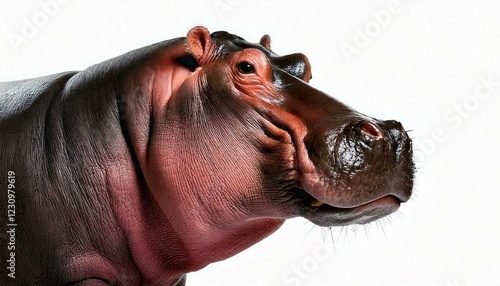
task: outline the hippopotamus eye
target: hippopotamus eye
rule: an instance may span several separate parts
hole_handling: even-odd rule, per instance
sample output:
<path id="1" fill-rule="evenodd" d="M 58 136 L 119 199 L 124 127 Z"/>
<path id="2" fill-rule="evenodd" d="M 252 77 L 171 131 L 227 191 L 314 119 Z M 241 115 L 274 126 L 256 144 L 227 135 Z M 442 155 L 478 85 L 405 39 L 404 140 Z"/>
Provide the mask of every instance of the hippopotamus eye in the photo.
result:
<path id="1" fill-rule="evenodd" d="M 238 64 L 238 71 L 243 74 L 250 74 L 255 72 L 254 68 L 250 63 L 246 62 L 242 62 Z"/>

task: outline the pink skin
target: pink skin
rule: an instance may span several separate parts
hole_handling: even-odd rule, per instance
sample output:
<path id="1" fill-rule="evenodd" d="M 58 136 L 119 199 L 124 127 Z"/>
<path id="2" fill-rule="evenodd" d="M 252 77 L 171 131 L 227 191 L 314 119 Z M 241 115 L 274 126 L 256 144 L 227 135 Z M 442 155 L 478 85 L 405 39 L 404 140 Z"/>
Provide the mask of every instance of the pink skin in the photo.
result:
<path id="1" fill-rule="evenodd" d="M 194 87 L 203 68 L 199 68 L 193 73 L 176 63 L 175 59 L 187 51 L 181 46 L 172 51 L 166 51 L 163 59 L 157 59 L 147 66 L 152 75 L 148 89 L 151 95 L 151 135 L 129 123 L 130 137 L 150 194 L 136 178 L 134 167 L 125 160 L 109 171 L 108 186 L 113 186 L 115 212 L 128 240 L 133 259 L 146 285 L 158 285 L 169 281 L 173 285 L 180 275 L 203 268 L 210 263 L 228 258 L 242 251 L 271 234 L 283 224 L 285 218 L 276 205 L 263 192 L 258 167 L 259 153 L 249 157 L 247 148 L 235 148 L 240 142 L 233 138 L 226 138 L 224 142 L 217 142 L 212 134 L 203 134 L 203 130 L 190 130 L 187 135 L 175 118 L 178 111 L 174 104 L 177 98 L 191 95 L 183 93 L 198 92 Z M 192 133 L 197 135 L 199 146 L 177 143 L 182 142 L 193 142 Z M 288 159 L 293 160 L 293 147 L 283 149 L 289 153 Z M 240 208 L 243 198 L 250 202 L 246 209 Z M 274 145 L 282 143 L 267 142 Z M 281 134 L 285 139 L 287 134 Z"/>

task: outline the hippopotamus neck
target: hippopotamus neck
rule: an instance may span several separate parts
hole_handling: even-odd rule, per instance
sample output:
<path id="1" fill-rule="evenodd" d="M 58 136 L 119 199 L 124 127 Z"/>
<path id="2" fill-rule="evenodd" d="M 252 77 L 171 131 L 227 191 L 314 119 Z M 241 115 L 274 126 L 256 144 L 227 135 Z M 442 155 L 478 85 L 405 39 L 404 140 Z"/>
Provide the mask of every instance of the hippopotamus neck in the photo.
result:
<path id="1" fill-rule="evenodd" d="M 100 156 L 96 156 L 91 166 L 100 166 L 102 176 L 94 178 L 110 198 L 105 206 L 113 209 L 114 218 L 123 234 L 130 257 L 130 267 L 137 271 L 145 284 L 156 285 L 168 283 L 175 284 L 185 273 L 201 269 L 210 263 L 231 257 L 271 234 L 283 223 L 283 219 L 255 219 L 239 222 L 233 225 L 224 225 L 219 229 L 196 223 L 199 218 L 192 215 L 194 209 L 184 209 L 184 216 L 173 215 L 173 205 L 152 194 L 159 187 L 151 185 L 149 179 L 160 170 L 148 168 L 148 155 L 152 156 L 151 140 L 161 140 L 161 135 L 154 130 L 175 130 L 181 126 L 169 116 L 165 116 L 170 98 L 180 84 L 190 73 L 189 69 L 176 64 L 177 58 L 186 53 L 185 39 L 181 38 L 160 43 L 147 48 L 132 52 L 92 67 L 74 76 L 66 85 L 65 90 L 68 110 L 80 122 L 87 122 L 79 132 L 80 144 L 95 146 Z M 170 155 L 164 158 L 164 164 L 180 161 L 176 149 L 171 146 Z M 95 135 L 93 126 L 104 126 L 102 134 Z M 180 140 L 172 135 L 169 140 Z M 174 193 L 167 190 L 160 190 L 164 193 Z"/>
<path id="2" fill-rule="evenodd" d="M 132 52 L 89 68 L 73 76 L 66 84 L 61 96 L 65 101 L 63 113 L 72 114 L 65 127 L 76 131 L 65 135 L 73 138 L 78 146 L 89 146 L 87 154 L 76 167 L 82 168 L 81 172 L 96 174 L 91 177 L 96 188 L 95 197 L 102 200 L 94 209 L 99 212 L 114 214 L 108 220 L 120 233 L 107 241 L 109 248 L 116 248 L 118 253 L 108 253 L 104 255 L 108 261 L 121 261 L 115 265 L 125 266 L 131 279 L 129 284 L 134 284 L 135 279 L 142 281 L 142 285 L 176 285 L 180 278 L 191 269 L 191 262 L 185 260 L 185 250 L 182 243 L 152 197 L 144 178 L 140 164 L 147 146 L 152 118 L 152 86 L 136 85 L 134 79 L 143 81 L 142 77 L 150 76 L 148 68 L 132 69 L 130 65 L 134 66 L 134 62 L 125 58 L 131 57 L 139 62 L 144 59 L 136 52 Z M 87 183 L 78 181 L 79 186 Z"/>
<path id="3" fill-rule="evenodd" d="M 142 281 L 146 284 L 157 285 L 169 282 L 174 286 L 182 275 L 192 269 L 191 262 L 184 259 L 182 244 L 150 195 L 147 187 L 143 180 L 137 154 L 148 135 L 152 100 L 149 93 L 118 89 L 114 83 L 127 77 L 134 77 L 135 73 L 127 73 L 118 63 L 123 60 L 119 57 L 79 72 L 71 72 L 22 81 L 1 84 L 0 141 L 3 151 L 11 156 L 0 158 L 2 174 L 12 170 L 17 174 L 19 192 L 18 200 L 24 204 L 18 206 L 19 218 L 20 271 L 27 273 L 46 272 L 49 268 L 55 273 L 72 273 L 76 276 L 54 277 L 42 277 L 51 283 L 64 284 L 86 276 L 97 276 L 101 272 L 110 281 L 114 281 L 113 272 L 121 280 L 127 279 L 127 285 L 135 285 Z M 24 255 L 22 250 L 33 249 L 53 249 L 56 254 L 50 258 Z M 25 274 L 20 284 L 32 284 L 35 278 Z M 24 142 L 30 142 L 29 151 L 18 146 Z M 63 263 L 59 262 L 76 255 L 80 258 Z M 71 233 L 64 227 L 72 224 Z M 133 120 L 126 123 L 125 116 Z"/>

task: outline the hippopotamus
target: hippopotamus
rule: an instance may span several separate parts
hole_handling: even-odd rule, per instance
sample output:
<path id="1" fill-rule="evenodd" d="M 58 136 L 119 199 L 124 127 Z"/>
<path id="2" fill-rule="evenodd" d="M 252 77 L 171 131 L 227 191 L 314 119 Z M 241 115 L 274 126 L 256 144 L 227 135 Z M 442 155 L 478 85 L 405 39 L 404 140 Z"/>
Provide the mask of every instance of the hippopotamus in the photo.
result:
<path id="1" fill-rule="evenodd" d="M 275 232 L 289 218 L 302 217 L 321 227 L 366 224 L 395 212 L 412 194 L 414 172 L 411 140 L 400 123 L 393 120 L 378 120 L 355 110 L 309 84 L 312 77 L 311 65 L 307 57 L 300 53 L 280 56 L 270 49 L 270 36 L 264 35 L 259 43 L 251 43 L 236 35 L 222 31 L 212 33 L 200 26 L 190 30 L 186 36 L 165 41 L 130 52 L 80 71 L 68 72 L 0 84 L 0 158 L 2 222 L 7 222 L 7 231 L 1 232 L 1 285 L 185 285 L 186 274 L 235 255 Z"/>

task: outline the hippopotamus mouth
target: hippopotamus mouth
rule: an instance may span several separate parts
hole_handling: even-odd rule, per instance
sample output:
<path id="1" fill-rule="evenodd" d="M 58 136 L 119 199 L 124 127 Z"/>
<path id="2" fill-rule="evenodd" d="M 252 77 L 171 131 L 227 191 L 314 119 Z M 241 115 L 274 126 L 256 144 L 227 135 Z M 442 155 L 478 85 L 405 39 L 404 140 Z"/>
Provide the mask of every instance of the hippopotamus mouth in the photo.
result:
<path id="1" fill-rule="evenodd" d="M 401 202 L 407 201 L 407 198 L 402 198 L 392 195 L 388 195 L 360 205 L 351 207 L 337 207 L 321 202 L 309 194 L 304 190 L 300 188 L 292 188 L 290 191 L 300 200 L 299 203 L 302 215 L 318 225 L 327 226 L 332 226 L 330 222 L 334 222 L 336 226 L 343 226 L 355 223 L 360 224 L 365 224 L 386 216 L 396 211 L 400 206 Z"/>

